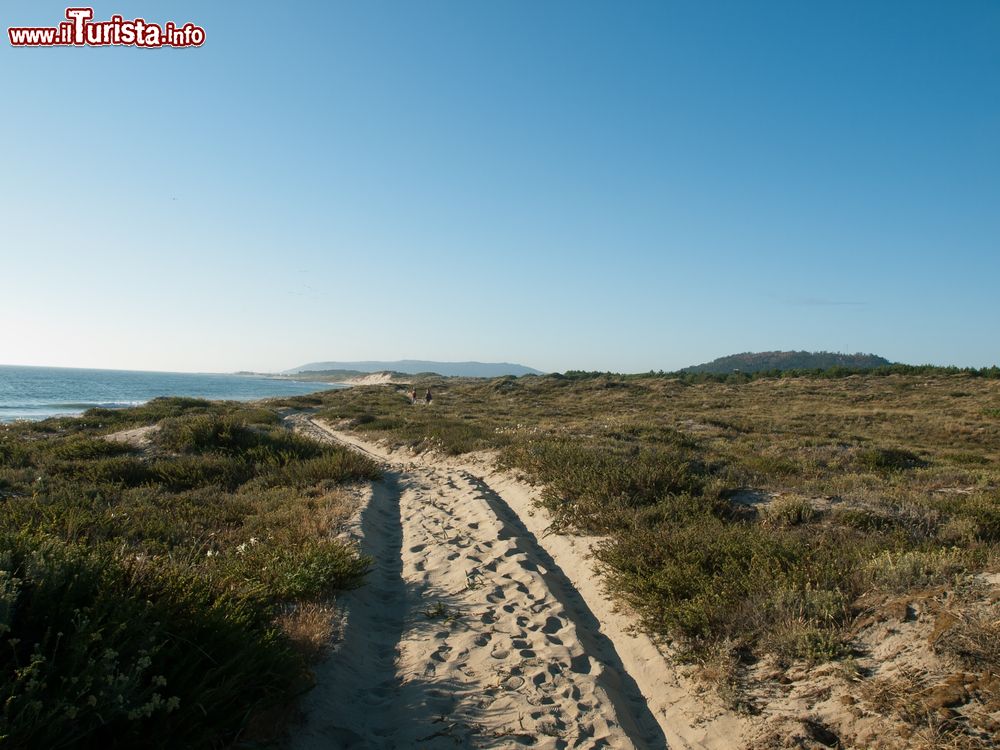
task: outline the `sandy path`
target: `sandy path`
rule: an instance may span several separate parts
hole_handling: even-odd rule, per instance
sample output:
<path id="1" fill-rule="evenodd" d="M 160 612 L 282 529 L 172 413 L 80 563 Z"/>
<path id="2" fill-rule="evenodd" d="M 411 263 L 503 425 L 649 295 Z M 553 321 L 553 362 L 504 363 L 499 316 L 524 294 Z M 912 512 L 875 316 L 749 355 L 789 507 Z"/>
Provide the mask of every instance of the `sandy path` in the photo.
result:
<path id="1" fill-rule="evenodd" d="M 318 686 L 305 700 L 306 724 L 293 739 L 293 748 L 573 748 L 736 747 L 741 728 L 724 716 L 706 722 L 705 710 L 672 680 L 663 680 L 668 668 L 656 649 L 644 651 L 637 635 L 624 636 L 625 624 L 610 629 L 620 647 L 605 633 L 611 607 L 597 593 L 596 584 L 581 589 L 563 570 L 577 562 L 566 549 L 560 549 L 560 565 L 539 541 L 538 523 L 523 505 L 528 501 L 522 487 L 497 486 L 502 478 L 460 463 L 409 455 L 396 456 L 300 415 L 293 418 L 300 428 L 322 439 L 344 442 L 371 454 L 387 466 L 384 480 L 375 483 L 356 530 L 365 552 L 374 558 L 375 566 L 365 586 L 340 598 L 347 614 L 343 640 L 317 674 Z M 641 688 L 622 660 L 620 649 L 645 684 Z M 572 576 L 592 576 L 587 563 Z M 594 615 L 594 603 L 599 604 L 601 619 Z"/>

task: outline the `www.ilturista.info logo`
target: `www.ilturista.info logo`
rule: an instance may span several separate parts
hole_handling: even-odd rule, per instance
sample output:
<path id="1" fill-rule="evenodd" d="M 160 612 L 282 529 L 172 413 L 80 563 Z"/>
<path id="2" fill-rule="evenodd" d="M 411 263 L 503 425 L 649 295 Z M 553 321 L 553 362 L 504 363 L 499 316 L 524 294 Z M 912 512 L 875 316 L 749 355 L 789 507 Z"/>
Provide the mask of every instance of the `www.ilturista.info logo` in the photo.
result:
<path id="1" fill-rule="evenodd" d="M 65 15 L 67 20 L 51 27 L 8 27 L 8 33 L 11 45 L 17 47 L 88 46 L 131 46 L 147 48 L 174 47 L 196 47 L 204 44 L 206 36 L 205 29 L 192 23 L 181 25 L 168 22 L 163 25 L 148 22 L 141 18 L 126 20 L 121 15 L 113 15 L 109 21 L 94 22 L 94 8 L 72 8 L 66 8 Z"/>

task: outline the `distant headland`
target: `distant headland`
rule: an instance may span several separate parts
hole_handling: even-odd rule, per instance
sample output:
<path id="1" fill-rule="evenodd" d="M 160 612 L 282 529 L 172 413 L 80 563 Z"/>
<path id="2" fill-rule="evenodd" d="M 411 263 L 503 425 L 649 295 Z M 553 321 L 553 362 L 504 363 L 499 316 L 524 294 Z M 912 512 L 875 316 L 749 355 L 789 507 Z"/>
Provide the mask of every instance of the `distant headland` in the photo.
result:
<path id="1" fill-rule="evenodd" d="M 684 368 L 680 372 L 689 373 L 701 373 L 724 374 L 736 371 L 750 373 L 780 370 L 791 370 L 828 369 L 838 367 L 852 369 L 872 369 L 893 364 L 890 360 L 874 354 L 794 351 L 770 351 L 753 353 L 747 352 L 720 357 L 709 362 Z"/>

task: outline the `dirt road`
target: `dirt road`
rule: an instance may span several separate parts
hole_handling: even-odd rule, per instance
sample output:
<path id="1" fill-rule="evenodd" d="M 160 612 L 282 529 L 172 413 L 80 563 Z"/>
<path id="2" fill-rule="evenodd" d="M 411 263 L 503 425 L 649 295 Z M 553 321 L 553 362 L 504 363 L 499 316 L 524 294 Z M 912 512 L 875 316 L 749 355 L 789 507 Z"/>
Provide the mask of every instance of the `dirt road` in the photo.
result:
<path id="1" fill-rule="evenodd" d="M 342 442 L 370 454 L 386 466 L 385 478 L 371 487 L 355 530 L 364 551 L 375 560 L 365 586 L 339 599 L 347 614 L 343 637 L 317 674 L 318 686 L 305 700 L 306 723 L 292 740 L 296 750 L 327 748 L 598 748 L 732 747 L 740 728 L 727 716 L 706 717 L 701 705 L 684 706 L 691 698 L 647 639 L 625 633 L 621 624 L 607 628 L 611 610 L 592 584 L 579 588 L 580 575 L 591 581 L 590 565 L 561 550 L 559 563 L 539 540 L 541 519 L 530 516 L 523 497 L 512 508 L 508 488 L 491 486 L 491 474 L 439 458 L 388 452 L 298 414 L 295 427 L 322 440 Z M 645 684 L 641 687 L 623 662 L 620 649 Z M 563 570 L 572 565 L 574 581 Z"/>

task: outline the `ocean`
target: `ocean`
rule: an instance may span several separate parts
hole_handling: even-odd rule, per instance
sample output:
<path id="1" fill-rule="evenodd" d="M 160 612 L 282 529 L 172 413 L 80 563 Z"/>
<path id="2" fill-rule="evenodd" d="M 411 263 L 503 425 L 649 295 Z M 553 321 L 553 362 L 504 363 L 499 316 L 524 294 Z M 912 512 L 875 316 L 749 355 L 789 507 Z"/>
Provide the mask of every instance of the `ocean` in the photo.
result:
<path id="1" fill-rule="evenodd" d="M 233 400 L 244 401 L 270 397 L 302 395 L 344 386 L 248 375 L 175 373 L 11 366 L 0 365 L 0 423 L 23 419 L 34 420 L 55 416 L 79 414 L 92 407 L 117 408 L 138 405 L 160 396 L 186 396 L 217 400 Z"/>

